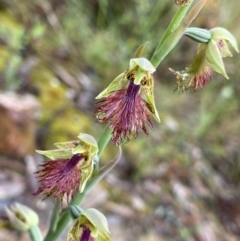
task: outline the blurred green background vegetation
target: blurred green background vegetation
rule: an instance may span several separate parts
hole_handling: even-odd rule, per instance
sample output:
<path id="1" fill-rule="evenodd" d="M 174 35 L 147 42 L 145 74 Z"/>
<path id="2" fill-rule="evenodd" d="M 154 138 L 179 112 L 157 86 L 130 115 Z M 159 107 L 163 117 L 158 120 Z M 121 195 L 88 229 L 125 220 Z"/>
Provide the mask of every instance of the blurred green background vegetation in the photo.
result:
<path id="1" fill-rule="evenodd" d="M 207 87 L 196 92 L 190 91 L 184 94 L 174 93 L 175 76 L 167 69 L 170 67 L 177 70 L 184 69 L 191 61 L 195 55 L 197 44 L 184 36 L 177 46 L 161 64 L 154 75 L 155 79 L 155 97 L 162 123 L 155 123 L 148 136 L 141 133 L 138 138 L 124 146 L 124 153 L 121 164 L 106 178 L 103 187 L 110 194 L 105 203 L 100 206 L 111 217 L 120 216 L 121 220 L 115 225 L 110 223 L 113 240 L 158 240 L 195 240 L 204 241 L 239 240 L 240 230 L 240 192 L 239 188 L 240 174 L 240 92 L 239 69 L 240 61 L 237 54 L 224 60 L 230 80 L 225 79 L 216 73 Z M 149 42 L 143 55 L 149 59 L 165 30 L 178 8 L 173 1 L 165 0 L 124 0 L 120 1 L 98 0 L 51 0 L 47 1 L 35 0 L 6 0 L 0 2 L 0 90 L 8 96 L 15 92 L 18 96 L 33 95 L 40 104 L 37 116 L 37 127 L 34 137 L 36 148 L 46 149 L 53 148 L 51 143 L 75 139 L 79 132 L 86 132 L 98 138 L 105 127 L 94 120 L 95 99 L 93 98 L 127 67 L 129 60 L 140 45 L 145 42 Z M 217 26 L 221 26 L 231 31 L 239 43 L 240 35 L 239 29 L 240 13 L 237 0 L 208 0 L 206 5 L 192 25 L 209 29 Z M 111 145 L 103 155 L 103 162 L 109 160 L 117 150 Z M 17 144 L 21 150 L 21 143 L 16 138 Z M 5 145 L 1 152 L 9 147 Z"/>

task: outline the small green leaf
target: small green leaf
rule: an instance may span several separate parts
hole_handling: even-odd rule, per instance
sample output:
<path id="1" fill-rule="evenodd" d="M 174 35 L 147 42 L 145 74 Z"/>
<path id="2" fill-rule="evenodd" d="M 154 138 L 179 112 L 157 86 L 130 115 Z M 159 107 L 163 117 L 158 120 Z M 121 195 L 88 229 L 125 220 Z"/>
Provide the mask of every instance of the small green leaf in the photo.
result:
<path id="1" fill-rule="evenodd" d="M 52 150 L 46 151 L 36 150 L 37 153 L 41 154 L 46 156 L 52 160 L 61 159 L 66 159 L 71 158 L 73 154 L 72 153 L 72 149 L 55 149 L 57 150 Z"/>
<path id="2" fill-rule="evenodd" d="M 217 46 L 217 41 L 216 43 L 213 39 L 208 43 L 207 47 L 206 54 L 207 59 L 214 71 L 215 71 L 221 74 L 226 78 L 229 79 L 225 70 L 224 64 L 221 56 L 220 51 Z"/>

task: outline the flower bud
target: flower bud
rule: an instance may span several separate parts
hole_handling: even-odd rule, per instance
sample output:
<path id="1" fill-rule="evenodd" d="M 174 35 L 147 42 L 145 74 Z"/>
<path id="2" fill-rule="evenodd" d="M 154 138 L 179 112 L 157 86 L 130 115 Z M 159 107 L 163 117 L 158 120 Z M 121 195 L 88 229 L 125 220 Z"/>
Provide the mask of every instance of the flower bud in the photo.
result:
<path id="1" fill-rule="evenodd" d="M 26 206 L 19 203 L 15 203 L 8 208 L 9 207 L 5 207 L 5 210 L 8 218 L 10 222 L 12 227 L 16 230 L 21 231 L 25 231 L 30 230 L 33 226 L 37 226 L 38 225 L 39 219 L 37 213 L 35 212 L 31 209 Z"/>
<path id="2" fill-rule="evenodd" d="M 185 35 L 194 40 L 201 43 L 205 43 L 209 42 L 209 41 L 211 38 L 211 32 L 205 29 L 192 27 L 191 28 L 187 28 L 184 33 Z"/>
<path id="3" fill-rule="evenodd" d="M 77 219 L 81 214 L 83 211 L 79 206 L 75 205 L 71 205 L 70 207 L 69 205 L 70 213 L 73 219 Z"/>

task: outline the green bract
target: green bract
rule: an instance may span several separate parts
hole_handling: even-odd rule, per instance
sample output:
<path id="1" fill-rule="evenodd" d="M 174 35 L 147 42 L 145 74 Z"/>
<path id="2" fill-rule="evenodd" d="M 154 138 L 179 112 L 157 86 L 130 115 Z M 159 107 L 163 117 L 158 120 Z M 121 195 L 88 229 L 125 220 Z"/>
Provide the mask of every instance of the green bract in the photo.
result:
<path id="1" fill-rule="evenodd" d="M 109 241 L 111 240 L 109 234 L 108 224 L 106 219 L 104 215 L 102 213 L 95 209 L 91 208 L 88 209 L 83 211 L 80 215 L 74 222 L 68 233 L 67 240 L 68 241 L 72 240 L 75 241 L 80 241 L 84 234 L 84 229 L 88 229 L 90 233 L 90 237 L 94 238 L 94 240 L 99 241 Z"/>

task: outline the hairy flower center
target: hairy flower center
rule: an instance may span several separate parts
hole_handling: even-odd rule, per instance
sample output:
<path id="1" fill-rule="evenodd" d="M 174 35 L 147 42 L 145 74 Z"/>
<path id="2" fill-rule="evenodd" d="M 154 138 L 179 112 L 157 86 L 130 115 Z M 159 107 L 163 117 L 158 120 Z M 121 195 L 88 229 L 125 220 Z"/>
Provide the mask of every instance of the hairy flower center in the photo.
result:
<path id="1" fill-rule="evenodd" d="M 66 173 L 70 171 L 78 164 L 81 159 L 83 159 L 84 156 L 80 154 L 76 154 L 72 156 L 70 160 L 69 160 L 64 168 L 64 172 Z"/>
<path id="2" fill-rule="evenodd" d="M 131 100 L 136 98 L 137 93 L 139 92 L 140 86 L 141 85 L 135 85 L 133 80 L 131 80 L 126 93 L 125 98 L 127 99 L 131 99 Z"/>

